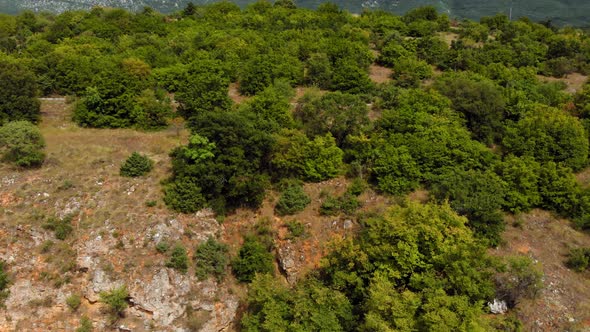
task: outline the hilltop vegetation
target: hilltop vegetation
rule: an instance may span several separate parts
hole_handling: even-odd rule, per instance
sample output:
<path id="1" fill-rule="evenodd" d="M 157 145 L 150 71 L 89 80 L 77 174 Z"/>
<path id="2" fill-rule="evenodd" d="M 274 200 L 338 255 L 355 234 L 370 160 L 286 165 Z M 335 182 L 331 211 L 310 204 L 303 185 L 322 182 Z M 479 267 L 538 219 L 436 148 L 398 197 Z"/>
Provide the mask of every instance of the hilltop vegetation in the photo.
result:
<path id="1" fill-rule="evenodd" d="M 512 21 L 501 15 L 455 24 L 429 6 L 398 16 L 374 10 L 355 17 L 331 4 L 323 4 L 315 11 L 297 8 L 291 0 L 280 0 L 273 3 L 258 1 L 244 10 L 226 1 L 202 7 L 190 5 L 180 12 L 166 16 L 149 9 L 135 14 L 118 9 L 96 8 L 88 12 L 74 11 L 58 15 L 26 13 L 0 17 L 0 85 L 8 87 L 0 93 L 0 147 L 5 159 L 21 167 L 42 166 L 44 141 L 33 125 L 40 119 L 38 95 L 68 95 L 74 101 L 73 121 L 83 128 L 130 128 L 151 133 L 183 121 L 190 134 L 188 140 L 170 151 L 171 168 L 162 184 L 162 199 L 169 209 L 187 214 L 211 207 L 220 219 L 242 209 L 259 210 L 272 192 L 282 192 L 273 209 L 277 216 L 298 215 L 312 202 L 302 186 L 345 176 L 353 183 L 340 197 L 324 197 L 318 215 L 346 215 L 361 226 L 357 235 L 335 243 L 320 265 L 289 289 L 274 278 L 274 232 L 268 225 L 248 234 L 234 259 L 217 259 L 219 266 L 207 266 L 197 260 L 197 277 L 223 279 L 230 264 L 237 280 L 251 285 L 241 326 L 246 331 L 262 331 L 517 330 L 520 323 L 512 316 L 489 318 L 487 301 L 504 300 L 512 310 L 520 301 L 538 295 L 542 277 L 529 257 L 491 258 L 485 249 L 500 245 L 505 215 L 541 208 L 571 220 L 580 230 L 590 229 L 590 192 L 576 181 L 574 174 L 588 167 L 590 116 L 590 84 L 571 96 L 560 81 L 545 84 L 538 76 L 565 77 L 571 73 L 590 74 L 590 36 L 572 28 L 557 29 L 523 19 Z M 134 152 L 119 170 L 122 176 L 149 178 L 154 163 L 147 156 Z M 123 286 L 101 296 L 101 301 L 110 305 L 113 321 L 125 315 L 129 291 Z M 361 211 L 360 195 L 367 187 L 398 202 L 378 211 Z M 164 264 L 184 275 L 192 268 L 188 249 L 177 243 Z M 206 245 L 198 246 L 196 258 L 205 261 L 227 256 L 230 250 L 210 237 Z M 376 63 L 392 69 L 390 82 L 376 84 L 368 73 Z M 428 191 L 428 204 L 407 202 L 403 197 L 418 190 Z M 237 102 L 229 95 L 230 83 L 244 98 Z M 71 216 L 60 218 L 69 228 L 62 241 L 72 232 Z M 292 237 L 304 235 L 291 219 Z M 157 252 L 168 253 L 168 244 L 161 242 Z M 296 97 L 296 87 L 306 92 Z"/>

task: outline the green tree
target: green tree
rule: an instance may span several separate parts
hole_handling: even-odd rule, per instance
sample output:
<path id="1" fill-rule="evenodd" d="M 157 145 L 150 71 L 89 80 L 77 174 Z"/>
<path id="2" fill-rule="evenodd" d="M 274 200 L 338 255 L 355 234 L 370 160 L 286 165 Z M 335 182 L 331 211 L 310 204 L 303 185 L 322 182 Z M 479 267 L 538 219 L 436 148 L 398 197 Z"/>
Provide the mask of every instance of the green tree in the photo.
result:
<path id="1" fill-rule="evenodd" d="M 363 127 L 369 124 L 368 113 L 366 103 L 359 97 L 354 95 L 337 92 L 321 95 L 307 94 L 299 100 L 297 107 L 294 114 L 295 118 L 302 123 L 305 133 L 311 138 L 329 133 L 335 138 L 338 146 L 342 147 L 348 135 L 356 135 L 360 133 Z"/>
<path id="2" fill-rule="evenodd" d="M 173 249 L 171 253 L 170 258 L 166 264 L 166 268 L 167 267 L 173 268 L 183 273 L 186 273 L 188 269 L 188 258 L 186 249 L 182 245 L 178 244 Z"/>
<path id="3" fill-rule="evenodd" d="M 587 134 L 581 122 L 576 118 L 556 109 L 545 107 L 540 107 L 529 113 L 514 125 L 508 128 L 503 141 L 506 150 L 520 156 L 530 156 L 541 162 L 561 162 L 575 170 L 579 170 L 587 164 L 588 158 L 588 141 Z"/>
<path id="4" fill-rule="evenodd" d="M 3 86 L 0 90 L 0 125 L 10 121 L 27 120 L 31 122 L 37 122 L 40 118 L 40 103 L 37 97 L 37 85 L 35 75 L 22 64 L 15 62 L 11 62 L 0 58 L 0 86 Z"/>
<path id="5" fill-rule="evenodd" d="M 489 240 L 491 245 L 497 245 L 500 240 L 501 233 L 504 228 L 504 224 L 501 209 L 505 203 L 506 187 L 506 183 L 497 175 L 491 171 L 463 170 L 459 168 L 449 168 L 444 171 L 433 181 L 431 193 L 440 201 L 448 199 L 454 210 L 468 218 L 470 227 L 479 235 Z"/>
<path id="6" fill-rule="evenodd" d="M 274 257 L 267 247 L 259 240 L 252 236 L 247 236 L 245 239 L 243 244 L 239 251 L 238 255 L 232 263 L 233 272 L 238 280 L 242 282 L 251 282 L 257 273 L 264 274 L 273 274 L 274 270 Z"/>
<path id="7" fill-rule="evenodd" d="M 142 176 L 150 172 L 153 168 L 153 161 L 148 157 L 137 152 L 133 152 L 125 161 L 120 168 L 120 175 L 127 177 L 137 177 Z"/>
<path id="8" fill-rule="evenodd" d="M 517 157 L 510 155 L 504 158 L 504 161 L 496 166 L 496 172 L 508 186 L 505 198 L 504 207 L 512 212 L 527 211 L 541 203 L 541 197 L 539 191 L 539 181 L 541 165 L 530 157 Z"/>
<path id="9" fill-rule="evenodd" d="M 408 148 L 404 146 L 398 147 L 385 143 L 374 150 L 373 163 L 370 169 L 370 173 L 380 191 L 394 195 L 399 195 L 407 193 L 412 190 L 417 188 L 421 179 L 421 172 L 416 162 L 409 153 Z"/>
<path id="10" fill-rule="evenodd" d="M 463 114 L 467 122 L 467 126 L 473 134 L 475 138 L 487 144 L 491 144 L 501 136 L 503 128 L 505 101 L 501 91 L 492 81 L 486 80 L 481 80 L 477 81 L 465 76 L 449 75 L 436 81 L 436 87 L 440 92 L 451 100 L 454 109 Z"/>
<path id="11" fill-rule="evenodd" d="M 11 163 L 19 167 L 36 167 L 41 166 L 45 158 L 45 154 L 43 150 L 45 146 L 45 142 L 38 128 L 34 125 L 27 121 L 14 121 L 6 124 L 0 127 L 0 152 L 3 161 Z"/>
<path id="12" fill-rule="evenodd" d="M 291 215 L 303 211 L 308 204 L 311 203 L 311 200 L 300 185 L 290 185 L 283 191 L 275 207 L 275 211 L 279 216 Z"/>
<path id="13" fill-rule="evenodd" d="M 200 280 L 205 280 L 209 275 L 213 275 L 219 282 L 225 276 L 226 268 L 229 263 L 228 254 L 229 249 L 227 245 L 217 241 L 213 237 L 209 237 L 206 241 L 198 245 L 196 249 L 194 258 L 196 275 Z"/>

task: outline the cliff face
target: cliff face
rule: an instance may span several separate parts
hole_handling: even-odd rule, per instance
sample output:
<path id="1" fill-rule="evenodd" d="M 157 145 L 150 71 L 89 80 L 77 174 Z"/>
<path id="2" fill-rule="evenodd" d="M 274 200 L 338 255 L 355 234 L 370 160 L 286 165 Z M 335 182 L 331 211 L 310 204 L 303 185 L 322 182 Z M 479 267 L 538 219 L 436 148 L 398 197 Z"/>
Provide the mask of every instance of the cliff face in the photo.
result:
<path id="1" fill-rule="evenodd" d="M 0 166 L 0 257 L 11 280 L 4 310 L 0 310 L 0 331 L 44 331 L 53 330 L 74 331 L 80 324 L 80 318 L 86 316 L 90 318 L 96 331 L 109 330 L 113 327 L 135 331 L 184 331 L 188 327 L 202 331 L 225 331 L 231 329 L 238 307 L 238 297 L 230 291 L 231 281 L 219 283 L 213 279 L 198 280 L 190 267 L 186 274 L 165 266 L 170 254 L 156 251 L 156 245 L 162 242 L 181 245 L 191 254 L 197 245 L 211 236 L 216 237 L 223 233 L 223 227 L 209 210 L 190 215 L 178 215 L 161 206 L 147 206 L 146 201 L 160 201 L 160 180 L 166 177 L 168 165 L 168 153 L 186 134 L 174 132 L 142 133 L 129 130 L 103 130 L 81 129 L 69 122 L 69 105 L 59 100 L 43 101 L 43 121 L 40 126 L 47 142 L 48 158 L 43 168 L 18 172 L 7 166 Z M 149 178 L 129 179 L 118 175 L 120 163 L 130 151 L 143 151 L 156 161 L 155 171 Z M 99 301 L 100 293 L 109 291 L 125 285 L 129 293 L 123 317 L 114 317 L 105 312 L 106 306 Z M 47 226 L 48 221 L 66 219 L 71 220 L 72 232 L 61 241 Z M 73 297 L 80 298 L 80 306 L 72 309 L 67 300 Z"/>

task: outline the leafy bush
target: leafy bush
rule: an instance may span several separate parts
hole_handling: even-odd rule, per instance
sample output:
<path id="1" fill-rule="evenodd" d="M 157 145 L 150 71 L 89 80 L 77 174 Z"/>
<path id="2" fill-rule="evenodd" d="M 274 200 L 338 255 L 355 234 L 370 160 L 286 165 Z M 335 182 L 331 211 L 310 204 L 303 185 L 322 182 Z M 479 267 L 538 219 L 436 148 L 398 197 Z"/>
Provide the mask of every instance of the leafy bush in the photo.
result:
<path id="1" fill-rule="evenodd" d="M 77 332 L 91 332 L 93 331 L 93 327 L 92 322 L 88 317 L 84 316 L 80 319 L 80 326 L 74 331 Z"/>
<path id="2" fill-rule="evenodd" d="M 448 199 L 454 210 L 468 218 L 470 227 L 480 236 L 489 240 L 491 245 L 498 245 L 501 233 L 504 228 L 504 223 L 501 209 L 504 204 L 504 200 L 506 189 L 506 183 L 494 173 L 490 171 L 485 172 L 472 170 L 467 171 L 455 168 L 450 168 L 443 171 L 441 175 L 433 179 L 432 190 L 432 194 L 440 201 Z"/>
<path id="3" fill-rule="evenodd" d="M 360 201 L 358 200 L 356 196 L 347 193 L 345 194 L 339 198 L 340 205 L 340 209 L 344 214 L 351 215 L 358 209 L 361 205 Z"/>
<path id="4" fill-rule="evenodd" d="M 238 280 L 242 282 L 249 282 L 253 280 L 255 275 L 258 273 L 264 274 L 265 273 L 272 274 L 274 270 L 274 256 L 269 251 L 267 247 L 255 237 L 247 236 L 242 246 L 239 251 L 238 256 L 232 263 L 233 272 Z"/>
<path id="5" fill-rule="evenodd" d="M 81 297 L 77 294 L 72 294 L 66 298 L 66 303 L 71 310 L 75 311 L 80 307 L 81 303 Z"/>
<path id="6" fill-rule="evenodd" d="M 45 153 L 42 151 L 45 146 L 45 142 L 38 128 L 34 125 L 27 121 L 10 122 L 0 127 L 0 152 L 3 161 L 12 163 L 19 167 L 36 167 L 41 166 L 45 158 Z"/>
<path id="7" fill-rule="evenodd" d="M 289 238 L 297 238 L 302 237 L 305 233 L 305 227 L 301 222 L 295 221 L 289 221 L 285 224 L 289 232 Z"/>
<path id="8" fill-rule="evenodd" d="M 339 199 L 330 196 L 325 200 L 324 201 L 320 207 L 320 215 L 327 216 L 333 216 L 339 213 L 340 209 L 340 203 Z"/>
<path id="9" fill-rule="evenodd" d="M 61 219 L 54 217 L 49 218 L 47 222 L 43 226 L 43 228 L 54 231 L 56 238 L 60 240 L 64 240 L 72 233 L 73 229 L 71 223 L 74 216 L 70 214 L 65 216 Z"/>
<path id="10" fill-rule="evenodd" d="M 566 264 L 567 267 L 572 269 L 577 272 L 582 272 L 586 270 L 590 267 L 590 248 L 578 248 L 570 250 Z"/>
<path id="11" fill-rule="evenodd" d="M 194 182 L 190 179 L 175 179 L 175 181 L 166 185 L 164 191 L 164 202 L 172 209 L 184 213 L 191 213 L 199 211 L 205 206 L 206 200 L 201 192 L 201 188 Z"/>
<path id="12" fill-rule="evenodd" d="M 28 120 L 26 121 L 37 122 L 40 117 L 40 101 L 36 98 L 37 92 L 37 85 L 35 76 L 26 66 L 0 59 L 0 85 L 3 89 L 0 89 L 0 125 L 6 122 L 11 121 Z"/>
<path id="13" fill-rule="evenodd" d="M 109 313 L 115 316 L 123 317 L 125 309 L 128 307 L 128 302 L 127 302 L 129 295 L 128 291 L 125 285 L 115 288 L 107 292 L 107 291 L 100 292 L 100 302 L 104 303 L 107 306 Z"/>
<path id="14" fill-rule="evenodd" d="M 183 273 L 186 273 L 188 269 L 188 258 L 186 249 L 181 245 L 177 244 L 173 249 L 170 255 L 170 260 L 166 263 L 166 267 L 173 268 Z"/>
<path id="15" fill-rule="evenodd" d="M 8 292 L 7 287 L 10 281 L 9 277 L 5 270 L 5 264 L 4 262 L 0 260 L 0 305 L 1 305 L 4 299 L 8 296 Z"/>
<path id="16" fill-rule="evenodd" d="M 216 241 L 213 237 L 209 237 L 208 240 L 200 244 L 196 249 L 194 258 L 196 275 L 200 280 L 206 279 L 209 275 L 213 275 L 219 282 L 225 275 L 226 268 L 229 262 L 228 257 L 228 246 L 220 242 Z"/>
<path id="17" fill-rule="evenodd" d="M 165 241 L 161 241 L 157 243 L 155 247 L 158 252 L 160 253 L 164 253 L 168 251 L 170 247 L 170 245 Z"/>
<path id="18" fill-rule="evenodd" d="M 137 177 L 142 176 L 150 172 L 153 168 L 153 161 L 148 157 L 137 152 L 133 152 L 120 167 L 120 175 L 127 177 Z"/>
<path id="19" fill-rule="evenodd" d="M 312 201 L 303 190 L 301 186 L 294 185 L 289 187 L 284 190 L 275 207 L 275 211 L 278 215 L 282 216 L 287 215 L 291 215 L 304 210 L 307 205 Z"/>
<path id="20" fill-rule="evenodd" d="M 516 256 L 507 258 L 507 263 L 502 272 L 496 275 L 496 280 L 497 298 L 505 300 L 509 307 L 514 307 L 521 299 L 526 298 L 532 299 L 538 295 L 543 286 L 543 272 L 539 263 L 534 263 L 529 257 L 523 256 Z"/>

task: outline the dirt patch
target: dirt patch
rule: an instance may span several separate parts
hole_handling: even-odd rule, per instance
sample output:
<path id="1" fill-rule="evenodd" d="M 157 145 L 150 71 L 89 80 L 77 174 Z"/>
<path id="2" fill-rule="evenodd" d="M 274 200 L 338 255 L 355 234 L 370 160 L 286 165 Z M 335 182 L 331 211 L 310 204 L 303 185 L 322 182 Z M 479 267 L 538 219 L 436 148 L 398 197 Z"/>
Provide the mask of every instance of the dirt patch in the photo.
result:
<path id="1" fill-rule="evenodd" d="M 372 64 L 369 69 L 369 75 L 371 80 L 376 83 L 385 83 L 391 81 L 392 70 L 386 67 L 381 66 L 376 64 Z"/>
<path id="2" fill-rule="evenodd" d="M 240 94 L 239 89 L 239 83 L 231 83 L 229 86 L 229 96 L 232 100 L 233 102 L 237 104 L 241 104 L 242 102 L 246 101 L 252 97 L 245 96 Z"/>
<path id="3" fill-rule="evenodd" d="M 584 85 L 588 80 L 588 76 L 577 73 L 572 73 L 563 78 L 547 77 L 548 76 L 537 75 L 537 78 L 542 82 L 562 82 L 566 83 L 567 87 L 566 86 L 565 92 L 572 94 L 574 94 L 582 89 Z"/>
<path id="4" fill-rule="evenodd" d="M 520 255 L 526 255 L 541 263 L 544 271 L 544 288 L 541 294 L 537 299 L 523 301 L 517 305 L 517 312 L 524 324 L 527 331 L 554 331 L 577 330 L 583 326 L 590 318 L 590 279 L 588 275 L 577 273 L 567 268 L 564 264 L 570 249 L 585 246 L 590 246 L 590 236 L 573 229 L 569 221 L 557 218 L 549 212 L 541 210 L 534 210 L 529 213 L 516 216 L 507 217 L 508 226 L 503 236 L 505 243 L 500 248 L 492 250 L 492 254 L 497 256 Z M 510 225 L 521 225 L 516 227 Z"/>
<path id="5" fill-rule="evenodd" d="M 457 41 L 459 38 L 460 37 L 459 34 L 451 32 L 441 32 L 437 35 L 450 47 L 451 47 L 453 41 Z"/>

